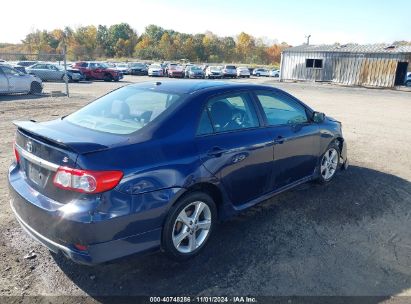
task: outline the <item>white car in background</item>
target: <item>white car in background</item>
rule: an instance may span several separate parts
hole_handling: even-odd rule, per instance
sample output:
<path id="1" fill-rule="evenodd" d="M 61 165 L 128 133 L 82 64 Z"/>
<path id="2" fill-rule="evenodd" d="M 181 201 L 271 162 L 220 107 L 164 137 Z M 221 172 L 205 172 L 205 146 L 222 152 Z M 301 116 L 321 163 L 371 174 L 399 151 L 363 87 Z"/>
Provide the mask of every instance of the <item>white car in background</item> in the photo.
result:
<path id="1" fill-rule="evenodd" d="M 269 77 L 269 71 L 267 69 L 261 68 L 257 68 L 253 70 L 253 75 L 258 77 L 262 76 Z"/>
<path id="2" fill-rule="evenodd" d="M 269 76 L 272 77 L 279 77 L 280 75 L 280 70 L 276 69 L 278 70 L 273 70 L 275 69 L 271 70 L 270 69 Z"/>
<path id="3" fill-rule="evenodd" d="M 250 78 L 250 72 L 248 68 L 244 67 L 237 67 L 237 77 L 240 78 L 244 77 L 245 78 Z"/>
<path id="4" fill-rule="evenodd" d="M 411 72 L 409 72 L 408 71 L 407 76 L 405 80 L 405 86 L 410 87 L 411 87 Z"/>
<path id="5" fill-rule="evenodd" d="M 129 66 L 127 63 L 116 63 L 114 69 L 118 70 L 119 71 L 124 75 L 127 75 L 128 74 Z"/>
<path id="6" fill-rule="evenodd" d="M 34 75 L 25 74 L 5 64 L 0 64 L 0 94 L 20 93 L 24 93 L 37 94 L 41 93 L 43 88 L 42 80 L 38 77 Z"/>
<path id="7" fill-rule="evenodd" d="M 208 66 L 205 71 L 205 77 L 209 79 L 214 79 L 216 78 L 221 79 L 223 74 L 222 73 L 222 67 L 220 66 Z"/>
<path id="8" fill-rule="evenodd" d="M 152 77 L 153 76 L 164 76 L 164 71 L 161 65 L 162 64 L 151 64 L 148 69 L 148 76 Z"/>

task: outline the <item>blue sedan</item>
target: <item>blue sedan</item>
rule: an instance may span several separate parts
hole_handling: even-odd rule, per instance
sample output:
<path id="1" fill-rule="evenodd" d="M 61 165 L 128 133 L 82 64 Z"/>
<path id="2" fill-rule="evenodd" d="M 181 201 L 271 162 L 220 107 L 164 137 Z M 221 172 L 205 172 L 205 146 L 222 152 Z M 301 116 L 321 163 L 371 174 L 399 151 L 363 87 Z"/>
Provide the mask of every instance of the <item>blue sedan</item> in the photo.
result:
<path id="1" fill-rule="evenodd" d="M 14 145 L 15 160 L 9 169 L 8 177 L 11 195 L 11 207 L 21 225 L 28 234 L 54 252 L 61 252 L 78 263 L 95 264 L 132 254 L 161 249 L 177 260 L 191 258 L 200 252 L 208 242 L 216 223 L 292 187 L 311 180 L 327 183 L 332 180 L 339 168 L 347 168 L 346 142 L 343 137 L 340 122 L 312 109 L 290 94 L 273 87 L 238 83 L 183 80 L 133 84 L 116 90 L 96 100 L 68 116 L 48 122 L 19 121 Z"/>

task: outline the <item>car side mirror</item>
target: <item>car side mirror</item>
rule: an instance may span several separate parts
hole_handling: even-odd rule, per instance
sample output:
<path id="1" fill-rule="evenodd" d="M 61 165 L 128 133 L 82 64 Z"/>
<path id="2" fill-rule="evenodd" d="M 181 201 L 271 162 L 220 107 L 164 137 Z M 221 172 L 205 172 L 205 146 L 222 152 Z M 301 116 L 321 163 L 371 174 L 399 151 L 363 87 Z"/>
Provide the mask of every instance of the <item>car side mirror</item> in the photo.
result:
<path id="1" fill-rule="evenodd" d="M 325 119 L 325 115 L 324 113 L 315 111 L 314 113 L 313 111 L 312 117 L 312 121 L 318 123 L 322 123 Z"/>

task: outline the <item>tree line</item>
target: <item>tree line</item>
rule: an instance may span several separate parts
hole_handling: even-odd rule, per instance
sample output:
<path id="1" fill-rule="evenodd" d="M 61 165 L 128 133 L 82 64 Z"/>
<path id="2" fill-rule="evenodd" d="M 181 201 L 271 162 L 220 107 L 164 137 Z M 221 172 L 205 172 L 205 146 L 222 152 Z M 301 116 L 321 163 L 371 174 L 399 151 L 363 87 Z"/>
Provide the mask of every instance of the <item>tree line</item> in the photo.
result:
<path id="1" fill-rule="evenodd" d="M 220 37 L 211 32 L 196 34 L 188 34 L 166 29 L 156 25 L 148 25 L 140 36 L 128 23 L 121 23 L 109 26 L 103 25 L 96 26 L 92 25 L 75 28 L 67 27 L 50 31 L 44 30 L 37 30 L 28 34 L 17 49 L 30 53 L 43 54 L 61 53 L 66 46 L 68 60 L 91 60 L 113 58 L 135 58 L 147 60 L 173 60 L 186 59 L 199 62 L 239 62 L 253 64 L 279 64 L 282 50 L 290 46 L 286 43 L 276 44 L 267 44 L 262 40 L 244 32 L 235 37 Z M 8 46 L 15 51 L 17 46 Z"/>

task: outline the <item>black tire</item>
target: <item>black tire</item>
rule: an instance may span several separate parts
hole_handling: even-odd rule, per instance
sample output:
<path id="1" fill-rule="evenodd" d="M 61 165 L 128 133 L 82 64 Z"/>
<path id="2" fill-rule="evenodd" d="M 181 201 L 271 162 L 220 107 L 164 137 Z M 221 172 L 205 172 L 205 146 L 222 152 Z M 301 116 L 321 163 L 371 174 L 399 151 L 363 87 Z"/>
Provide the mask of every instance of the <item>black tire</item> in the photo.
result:
<path id="1" fill-rule="evenodd" d="M 334 140 L 327 148 L 325 152 L 322 155 L 319 161 L 318 168 L 319 176 L 317 180 L 318 183 L 323 184 L 329 183 L 334 177 L 340 166 L 340 149 L 338 143 Z M 335 167 L 334 171 L 331 176 L 327 178 L 323 173 L 322 170 L 322 166 L 324 162 L 325 155 L 332 149 L 336 151 L 337 153 L 336 167 Z"/>
<path id="2" fill-rule="evenodd" d="M 42 93 L 42 87 L 40 83 L 35 81 L 34 80 L 31 84 L 30 88 L 30 92 L 28 93 L 33 94 L 38 94 Z"/>
<path id="3" fill-rule="evenodd" d="M 196 191 L 187 194 L 180 198 L 174 206 L 170 210 L 164 225 L 162 233 L 162 250 L 171 258 L 178 261 L 183 261 L 194 257 L 206 246 L 217 222 L 217 211 L 215 203 L 211 197 L 207 193 Z M 178 226 L 177 218 L 182 211 L 184 209 L 195 202 L 200 202 L 204 203 L 208 206 L 211 216 L 211 224 L 206 237 L 200 246 L 191 252 L 187 253 L 182 253 L 174 246 L 173 239 L 174 228 Z M 181 229 L 187 227 L 179 221 Z"/>
<path id="4" fill-rule="evenodd" d="M 103 79 L 105 82 L 109 82 L 113 81 L 113 76 L 110 74 L 105 74 Z"/>
<path id="5" fill-rule="evenodd" d="M 409 80 L 410 81 L 406 81 L 405 86 L 410 87 L 411 87 L 411 81 Z"/>

